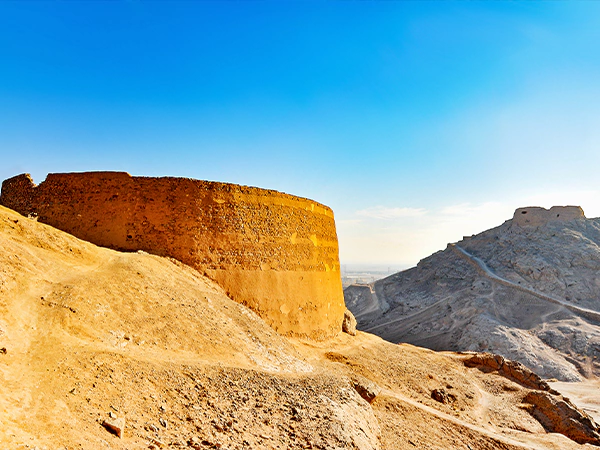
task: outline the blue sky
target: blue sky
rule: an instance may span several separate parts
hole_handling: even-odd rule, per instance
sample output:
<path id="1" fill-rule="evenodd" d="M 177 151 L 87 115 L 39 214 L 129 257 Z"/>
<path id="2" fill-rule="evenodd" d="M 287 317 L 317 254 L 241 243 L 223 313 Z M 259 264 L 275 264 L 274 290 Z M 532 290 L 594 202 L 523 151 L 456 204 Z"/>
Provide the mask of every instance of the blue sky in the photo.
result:
<path id="1" fill-rule="evenodd" d="M 130 2 L 0 2 L 0 179 L 27 171 L 40 183 L 49 171 L 124 170 L 134 175 L 181 176 L 238 183 L 274 189 L 314 199 L 332 207 L 336 215 L 342 263 L 389 263 L 404 268 L 451 242 L 509 220 L 515 208 L 528 205 L 581 204 L 589 218 L 600 216 L 600 83 L 600 3 L 588 1 L 550 2 L 533 1 L 279 2 Z"/>

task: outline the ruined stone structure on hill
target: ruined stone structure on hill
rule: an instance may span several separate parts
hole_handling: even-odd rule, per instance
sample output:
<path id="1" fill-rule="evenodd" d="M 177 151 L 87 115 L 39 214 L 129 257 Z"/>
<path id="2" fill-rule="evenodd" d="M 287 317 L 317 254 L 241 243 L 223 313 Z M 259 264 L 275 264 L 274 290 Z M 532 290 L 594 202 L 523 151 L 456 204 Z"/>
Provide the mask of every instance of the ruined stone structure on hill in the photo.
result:
<path id="1" fill-rule="evenodd" d="M 417 266 L 364 286 L 351 286 L 345 289 L 346 304 L 356 317 L 358 329 L 376 334 L 390 342 L 405 342 L 438 350 L 487 351 L 521 363 L 541 376 L 566 381 L 578 381 L 600 375 L 600 218 L 586 218 L 580 206 L 555 206 L 549 209 L 530 207 L 516 209 L 513 217 L 499 226 L 449 245 L 446 249 L 421 260 Z"/>
<path id="2" fill-rule="evenodd" d="M 345 309 L 339 269 L 338 245 L 332 209 L 313 201 L 270 190 L 230 184 L 169 177 L 133 177 L 123 172 L 92 172 L 50 175 L 37 187 L 27 173 L 3 181 L 0 203 L 24 215 L 37 215 L 39 221 L 98 245 L 124 251 L 143 250 L 157 255 L 172 257 L 205 273 L 224 287 L 230 297 L 254 310 L 277 331 L 285 335 L 305 336 L 316 339 L 332 336 L 341 330 Z"/>
<path id="3" fill-rule="evenodd" d="M 577 206 L 554 206 L 549 209 L 547 209 L 540 207 L 530 207 L 518 208 L 515 212 L 513 218 L 513 223 L 522 227 L 535 227 L 542 226 L 550 222 L 564 222 L 576 219 L 585 219 L 584 213 L 581 207 Z"/>

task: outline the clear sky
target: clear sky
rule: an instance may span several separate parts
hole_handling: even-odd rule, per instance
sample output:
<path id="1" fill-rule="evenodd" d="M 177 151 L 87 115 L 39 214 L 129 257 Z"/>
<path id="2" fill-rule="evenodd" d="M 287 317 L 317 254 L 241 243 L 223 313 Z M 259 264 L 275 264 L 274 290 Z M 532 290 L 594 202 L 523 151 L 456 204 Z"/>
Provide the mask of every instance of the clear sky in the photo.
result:
<path id="1" fill-rule="evenodd" d="M 132 0 L 104 2 L 0 2 L 0 179 L 27 171 L 40 183 L 48 172 L 123 170 L 135 175 L 192 177 L 271 188 L 320 201 L 335 209 L 342 263 L 377 263 L 407 266 L 463 237 L 503 223 L 519 206 L 581 204 L 588 217 L 600 217 L 600 1 L 478 1 L 330 2 L 310 1 L 144 2 Z"/>

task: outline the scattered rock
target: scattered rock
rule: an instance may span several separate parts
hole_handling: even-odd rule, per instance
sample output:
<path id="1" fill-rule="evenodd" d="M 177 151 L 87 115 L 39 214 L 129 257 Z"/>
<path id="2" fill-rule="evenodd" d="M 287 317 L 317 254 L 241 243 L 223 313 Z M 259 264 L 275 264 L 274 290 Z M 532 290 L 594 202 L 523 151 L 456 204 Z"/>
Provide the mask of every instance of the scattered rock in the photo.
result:
<path id="1" fill-rule="evenodd" d="M 527 394 L 523 401 L 533 405 L 533 409 L 530 411 L 533 417 L 537 419 L 544 427 L 547 431 L 552 432 L 560 433 L 566 436 L 580 444 L 587 444 L 600 445 L 600 431 L 597 425 L 591 417 L 576 407 L 565 397 L 558 395 L 553 395 L 546 392 L 532 391 Z"/>
<path id="2" fill-rule="evenodd" d="M 447 392 L 444 388 L 440 388 L 438 389 L 434 389 L 431 393 L 431 398 L 441 403 L 446 404 L 453 403 L 456 401 L 456 397 L 454 394 Z"/>
<path id="3" fill-rule="evenodd" d="M 187 443 L 188 445 L 189 446 L 200 445 L 200 441 L 197 437 L 193 437 L 189 439 Z"/>
<path id="4" fill-rule="evenodd" d="M 108 419 L 103 421 L 102 426 L 108 431 L 113 434 L 120 438 L 123 438 L 123 436 L 125 425 L 125 421 L 123 417 L 118 419 Z"/>
<path id="5" fill-rule="evenodd" d="M 162 448 L 165 447 L 165 443 L 155 438 L 150 438 L 151 441 L 154 446 L 158 448 Z"/>
<path id="6" fill-rule="evenodd" d="M 356 328 L 357 322 L 354 316 L 350 310 L 346 309 L 343 320 L 342 325 L 342 331 L 351 335 L 354 336 L 356 335 Z"/>
<path id="7" fill-rule="evenodd" d="M 353 375 L 352 382 L 353 386 L 360 396 L 368 402 L 371 403 L 381 391 L 381 388 L 374 382 L 366 378 L 359 375 Z"/>
<path id="8" fill-rule="evenodd" d="M 508 378 L 526 387 L 537 390 L 548 391 L 554 394 L 559 393 L 551 389 L 549 385 L 536 374 L 527 368 L 522 364 L 516 361 L 509 360 L 499 355 L 487 353 L 478 353 L 469 358 L 464 361 L 465 366 L 470 367 L 476 367 L 483 371 L 498 371 L 499 374 Z"/>

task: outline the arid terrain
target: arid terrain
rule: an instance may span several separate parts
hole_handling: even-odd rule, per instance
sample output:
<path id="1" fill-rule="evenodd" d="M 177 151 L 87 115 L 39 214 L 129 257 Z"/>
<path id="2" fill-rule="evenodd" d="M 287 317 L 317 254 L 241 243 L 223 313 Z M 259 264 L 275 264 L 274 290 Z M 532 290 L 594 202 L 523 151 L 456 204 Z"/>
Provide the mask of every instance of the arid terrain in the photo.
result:
<path id="1" fill-rule="evenodd" d="M 567 415 L 577 426 L 566 433 L 585 441 L 598 442 L 596 425 L 558 396 L 541 389 L 532 378 L 490 367 L 467 367 L 463 361 L 474 358 L 471 354 L 438 353 L 406 344 L 397 346 L 368 333 L 342 334 L 322 342 L 281 337 L 253 312 L 229 299 L 221 288 L 198 272 L 174 260 L 140 252 L 124 253 L 98 247 L 0 206 L 0 424 L 0 447 L 8 449 L 126 449 L 171 448 L 273 449 L 300 448 L 337 449 L 574 449 L 582 446 L 562 434 L 546 432 L 558 428 Z M 554 407 L 543 403 L 551 397 Z"/>
<path id="2" fill-rule="evenodd" d="M 345 290 L 346 304 L 354 313 L 362 330 L 371 332 L 393 342 L 407 342 L 437 350 L 460 350 L 489 351 L 519 361 L 540 375 L 564 381 L 579 381 L 600 374 L 600 242 L 600 219 L 586 219 L 579 207 L 556 208 L 550 211 L 534 208 L 516 210 L 515 217 L 498 227 L 449 245 L 446 249 L 422 260 L 416 267 L 393 275 L 370 285 L 352 286 Z"/>

